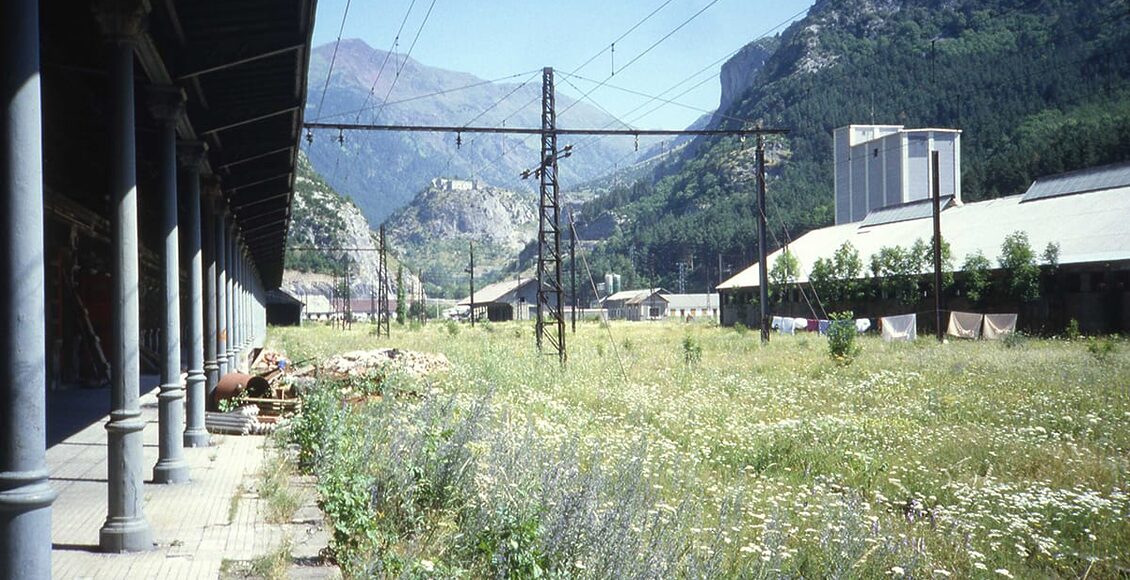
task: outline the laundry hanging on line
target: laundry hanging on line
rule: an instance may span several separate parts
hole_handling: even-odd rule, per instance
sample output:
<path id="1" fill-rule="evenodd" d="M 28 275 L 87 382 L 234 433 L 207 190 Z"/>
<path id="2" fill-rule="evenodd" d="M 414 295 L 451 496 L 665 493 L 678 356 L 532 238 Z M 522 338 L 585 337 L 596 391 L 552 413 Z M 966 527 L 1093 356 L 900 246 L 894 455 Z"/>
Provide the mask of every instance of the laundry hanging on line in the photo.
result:
<path id="1" fill-rule="evenodd" d="M 983 319 L 984 315 L 976 313 L 953 311 L 950 314 L 947 332 L 948 335 L 961 338 L 976 339 L 980 338 Z"/>
<path id="2" fill-rule="evenodd" d="M 882 336 L 884 341 L 905 340 L 912 341 L 916 339 L 916 314 L 907 314 L 905 315 L 882 317 L 880 320 Z"/>

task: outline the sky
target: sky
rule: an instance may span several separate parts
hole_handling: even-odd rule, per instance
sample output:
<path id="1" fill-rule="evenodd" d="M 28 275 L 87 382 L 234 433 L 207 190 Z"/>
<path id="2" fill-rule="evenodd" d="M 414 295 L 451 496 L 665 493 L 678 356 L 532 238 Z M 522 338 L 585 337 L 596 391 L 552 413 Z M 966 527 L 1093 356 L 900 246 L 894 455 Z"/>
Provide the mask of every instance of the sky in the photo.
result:
<path id="1" fill-rule="evenodd" d="M 721 85 L 716 75 L 725 59 L 753 39 L 782 32 L 788 23 L 803 16 L 813 0 L 319 0 L 313 38 L 315 46 L 333 42 L 339 38 L 359 38 L 378 49 L 404 53 L 425 65 L 472 74 L 489 81 L 526 73 L 507 82 L 523 82 L 547 65 L 555 68 L 556 90 L 578 99 L 589 92 L 588 99 L 617 117 L 641 128 L 682 129 L 718 105 Z M 654 100 L 641 108 L 655 94 L 679 104 Z M 342 25 L 347 3 L 349 12 Z"/>

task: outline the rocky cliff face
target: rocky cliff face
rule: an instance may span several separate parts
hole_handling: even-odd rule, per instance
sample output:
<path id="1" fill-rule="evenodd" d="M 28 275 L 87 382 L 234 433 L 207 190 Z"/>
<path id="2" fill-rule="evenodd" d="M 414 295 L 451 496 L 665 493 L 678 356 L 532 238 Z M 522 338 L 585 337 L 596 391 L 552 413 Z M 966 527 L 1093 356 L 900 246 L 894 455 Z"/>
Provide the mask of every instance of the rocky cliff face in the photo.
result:
<path id="1" fill-rule="evenodd" d="M 354 296 L 368 296 L 378 288 L 379 253 L 377 236 L 361 211 L 352 201 L 338 194 L 313 169 L 305 155 L 300 154 L 292 211 L 292 219 L 288 236 L 287 271 L 284 275 L 283 287 L 298 295 L 320 294 L 328 296 L 332 290 L 334 276 L 344 277 L 347 264 L 350 270 L 351 285 Z M 390 298 L 394 298 L 396 293 L 396 269 L 399 263 L 390 255 L 389 276 Z M 418 289 L 418 280 L 406 270 L 405 275 L 406 292 L 410 295 Z"/>
<path id="2" fill-rule="evenodd" d="M 766 62 L 776 49 L 779 43 L 777 37 L 768 37 L 751 42 L 745 46 L 734 56 L 723 64 L 720 72 L 721 88 L 721 96 L 718 111 L 726 111 L 737 101 L 746 90 L 753 86 L 759 74 Z"/>
<path id="3" fill-rule="evenodd" d="M 521 249 L 536 237 L 538 224 L 537 196 L 531 192 L 509 190 L 475 182 L 436 178 L 429 187 L 418 193 L 411 203 L 389 218 L 386 224 L 389 241 L 405 259 L 424 268 L 426 281 L 432 289 L 446 288 L 451 296 L 461 295 L 466 276 L 463 270 L 469 266 L 469 243 L 475 243 L 477 281 L 492 281 L 492 275 L 516 259 Z"/>

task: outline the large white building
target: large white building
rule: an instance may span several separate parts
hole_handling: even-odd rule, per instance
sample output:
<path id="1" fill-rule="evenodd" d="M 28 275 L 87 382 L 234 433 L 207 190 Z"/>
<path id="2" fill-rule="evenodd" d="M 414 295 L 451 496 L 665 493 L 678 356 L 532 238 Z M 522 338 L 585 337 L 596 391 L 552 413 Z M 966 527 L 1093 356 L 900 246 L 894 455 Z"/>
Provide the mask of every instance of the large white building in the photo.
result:
<path id="1" fill-rule="evenodd" d="M 930 164 L 930 151 L 939 151 L 939 186 L 942 197 L 952 196 L 957 203 L 961 202 L 960 130 L 928 128 L 920 129 L 906 129 L 900 125 L 850 125 L 834 130 L 835 221 L 837 225 L 861 221 L 872 211 L 885 207 L 929 199 L 932 176 Z"/>

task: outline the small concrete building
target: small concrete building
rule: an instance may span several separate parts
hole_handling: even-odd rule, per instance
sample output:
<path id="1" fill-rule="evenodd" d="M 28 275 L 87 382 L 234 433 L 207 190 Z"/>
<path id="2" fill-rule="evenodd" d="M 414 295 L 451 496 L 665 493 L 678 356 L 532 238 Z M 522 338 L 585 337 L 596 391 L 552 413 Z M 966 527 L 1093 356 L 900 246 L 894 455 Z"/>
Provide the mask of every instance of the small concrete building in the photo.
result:
<path id="1" fill-rule="evenodd" d="M 488 320 L 492 322 L 497 322 L 513 320 L 526 320 L 530 318 L 530 309 L 536 306 L 537 300 L 537 279 L 532 277 L 525 277 L 495 283 L 476 290 L 473 305 L 476 320 Z M 459 301 L 458 306 L 463 307 L 471 307 L 472 303 L 470 295 Z"/>
<path id="2" fill-rule="evenodd" d="M 602 306 L 605 310 L 607 319 L 615 319 L 636 321 L 645 320 L 656 320 L 664 318 L 668 315 L 669 304 L 667 298 L 670 293 L 660 287 L 655 289 L 629 290 L 618 292 L 609 296 L 602 301 Z"/>
<path id="3" fill-rule="evenodd" d="M 717 320 L 720 303 L 719 293 L 699 293 L 697 294 L 669 294 L 664 296 L 668 303 L 667 317 L 677 317 L 682 319 L 707 317 Z"/>

